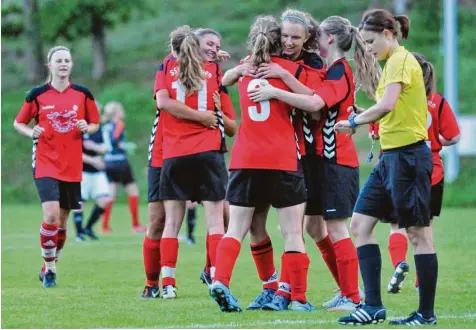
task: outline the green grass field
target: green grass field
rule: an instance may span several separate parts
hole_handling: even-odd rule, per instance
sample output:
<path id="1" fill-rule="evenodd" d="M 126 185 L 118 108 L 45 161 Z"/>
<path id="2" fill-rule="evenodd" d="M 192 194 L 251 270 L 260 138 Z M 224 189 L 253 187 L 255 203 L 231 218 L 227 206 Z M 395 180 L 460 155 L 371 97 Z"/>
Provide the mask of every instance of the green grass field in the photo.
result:
<path id="1" fill-rule="evenodd" d="M 139 297 L 144 285 L 144 277 L 142 261 L 142 234 L 135 234 L 130 231 L 130 221 L 126 205 L 117 205 L 113 210 L 112 226 L 114 230 L 113 234 L 101 237 L 99 242 L 88 242 L 77 243 L 74 239 L 73 224 L 70 220 L 70 232 L 58 267 L 57 288 L 43 289 L 37 277 L 41 262 L 39 243 L 39 229 L 41 217 L 40 205 L 2 205 L 2 328 L 331 328 L 340 327 L 334 322 L 341 313 L 333 313 L 320 309 L 311 313 L 299 313 L 245 312 L 238 314 L 227 314 L 219 312 L 218 306 L 208 295 L 208 290 L 198 279 L 205 260 L 203 219 L 200 214 L 197 236 L 198 244 L 193 246 L 181 242 L 177 270 L 178 300 L 141 300 Z M 474 280 L 476 253 L 474 246 L 476 209 L 444 209 L 441 219 L 437 219 L 435 234 L 440 266 L 436 310 L 439 318 L 438 328 L 476 328 L 476 314 L 472 300 L 476 295 Z M 246 238 L 235 270 L 231 286 L 242 307 L 247 307 L 261 288 Z M 332 297 L 335 285 L 314 244 L 307 238 L 307 245 L 311 260 L 308 284 L 308 298 L 316 307 Z M 412 284 L 414 277 L 413 258 L 409 258 L 412 269 L 402 293 L 396 295 L 382 294 L 390 317 L 405 316 L 416 308 L 418 298 Z M 377 231 L 383 258 L 382 290 L 384 290 L 392 271 L 387 251 L 387 239 L 388 227 L 379 224 Z M 270 214 L 269 230 L 274 243 L 276 263 L 279 267 L 282 244 L 274 211 Z M 145 202 L 140 211 L 144 223 L 146 218 Z M 385 325 L 372 327 L 389 328 Z"/>

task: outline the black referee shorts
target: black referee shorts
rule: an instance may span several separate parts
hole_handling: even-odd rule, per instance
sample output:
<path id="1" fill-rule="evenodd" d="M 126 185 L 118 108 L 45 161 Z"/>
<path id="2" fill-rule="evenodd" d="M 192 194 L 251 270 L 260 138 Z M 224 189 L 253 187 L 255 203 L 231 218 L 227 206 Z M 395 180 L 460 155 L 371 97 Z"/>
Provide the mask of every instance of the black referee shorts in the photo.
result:
<path id="1" fill-rule="evenodd" d="M 125 186 L 131 183 L 134 183 L 135 181 L 132 170 L 130 164 L 126 158 L 124 161 L 110 162 L 106 162 L 106 172 L 108 179 L 111 183 L 121 184 Z"/>
<path id="2" fill-rule="evenodd" d="M 372 172 L 358 198 L 354 212 L 382 219 L 394 218 L 401 229 L 413 226 L 429 226 L 431 215 L 430 209 L 431 193 L 431 177 L 433 166 L 433 160 L 431 152 L 424 141 L 403 147 L 384 151 L 379 162 Z"/>

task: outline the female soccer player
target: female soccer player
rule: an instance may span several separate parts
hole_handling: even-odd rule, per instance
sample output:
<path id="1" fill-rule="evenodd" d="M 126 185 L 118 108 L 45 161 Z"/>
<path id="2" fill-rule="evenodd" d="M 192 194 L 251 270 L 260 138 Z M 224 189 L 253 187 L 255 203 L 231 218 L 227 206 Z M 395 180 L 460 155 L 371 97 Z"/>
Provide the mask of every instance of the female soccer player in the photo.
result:
<path id="1" fill-rule="evenodd" d="M 314 223 L 307 222 L 306 229 L 317 242 L 324 239 L 328 241 L 328 245 L 332 244 L 333 249 L 326 249 L 325 259 L 340 288 L 339 299 L 332 300 L 333 305 L 327 307 L 336 310 L 354 310 L 361 300 L 358 288 L 358 264 L 356 250 L 347 229 L 346 220 L 351 215 L 359 189 L 358 157 L 351 136 L 336 135 L 333 128 L 337 120 L 347 118 L 349 114 L 346 109 L 354 103 L 354 80 L 352 71 L 345 57 L 355 41 L 356 82 L 371 94 L 373 88 L 371 81 L 364 79 L 362 72 L 367 69 L 374 69 L 373 75 L 377 74 L 378 68 L 372 56 L 366 52 L 365 47 L 356 30 L 347 19 L 335 15 L 324 20 L 320 26 L 319 47 L 321 55 L 326 58 L 328 66 L 324 80 L 314 87 L 314 96 L 293 94 L 268 85 L 250 92 L 250 97 L 257 102 L 275 98 L 307 111 L 323 111 L 323 124 L 321 128 L 322 134 L 317 142 L 317 153 L 322 156 L 319 166 L 319 177 L 313 179 L 319 181 L 320 185 L 319 193 L 321 200 L 319 212 L 325 221 L 325 226 L 316 218 Z"/>
<path id="2" fill-rule="evenodd" d="M 185 200 L 202 201 L 209 235 L 209 246 L 212 269 L 214 268 L 216 247 L 223 234 L 223 201 L 228 177 L 223 154 L 226 150 L 224 119 L 221 111 L 215 111 L 214 94 L 219 91 L 224 113 L 230 118 L 235 119 L 231 101 L 224 102 L 228 95 L 220 89 L 221 81 L 221 69 L 217 63 L 211 62 L 201 56 L 199 39 L 187 25 L 176 29 L 170 35 L 172 54 L 167 57 L 159 70 L 160 75 L 157 96 L 157 106 L 165 111 L 163 115 L 163 165 L 161 173 L 159 193 L 164 201 L 166 221 L 161 241 L 162 285 L 164 289 L 163 298 L 176 298 L 175 277 L 175 268 L 177 260 L 178 248 L 177 236 L 181 226 L 185 210 Z M 218 129 L 211 129 L 196 122 L 183 120 L 183 109 L 176 105 L 181 102 L 196 110 L 195 112 L 205 114 L 211 110 L 218 118 Z"/>
<path id="3" fill-rule="evenodd" d="M 416 58 L 398 42 L 399 37 L 408 38 L 410 22 L 407 16 L 395 16 L 385 10 L 377 9 L 365 12 L 359 27 L 360 33 L 368 48 L 369 52 L 382 61 L 386 60 L 376 93 L 376 104 L 362 113 L 336 124 L 335 129 L 339 131 L 345 131 L 361 125 L 380 120 L 380 142 L 383 152 L 379 162 L 372 172 L 358 198 L 352 219 L 351 229 L 356 241 L 361 272 L 365 287 L 366 303 L 349 316 L 339 319 L 340 324 L 366 324 L 382 322 L 386 319 L 386 310 L 382 303 L 380 286 L 381 276 L 381 259 L 380 250 L 372 230 L 380 218 L 395 217 L 400 228 L 404 228 L 414 248 L 416 270 L 420 286 L 419 294 L 420 298 L 418 310 L 405 319 L 391 321 L 390 324 L 416 326 L 436 324 L 434 304 L 438 271 L 438 263 L 432 239 L 432 230 L 430 226 L 431 177 L 433 168 L 433 155 L 424 140 L 428 140 L 427 125 L 427 101 L 422 70 Z"/>
<path id="4" fill-rule="evenodd" d="M 291 310 L 306 311 L 315 309 L 307 300 L 306 295 L 307 272 L 309 264 L 302 235 L 302 221 L 306 196 L 302 170 L 299 166 L 299 155 L 294 134 L 294 130 L 290 116 L 292 108 L 281 102 L 263 102 L 259 104 L 251 101 L 247 96 L 248 90 L 267 82 L 263 79 L 255 79 L 245 76 L 239 80 L 240 103 L 242 110 L 242 120 L 232 152 L 230 166 L 230 181 L 227 192 L 227 199 L 230 204 L 230 224 L 226 234 L 219 244 L 217 254 L 217 265 L 214 283 L 211 290 L 211 295 L 219 305 L 221 310 L 227 312 L 242 311 L 229 289 L 229 285 L 234 265 L 238 256 L 242 240 L 249 230 L 253 220 L 253 214 L 257 208 L 261 210 L 269 205 L 277 208 L 281 227 L 285 241 L 285 253 L 283 260 L 292 270 L 290 275 L 291 289 Z M 250 61 L 251 66 L 257 67 L 261 64 L 276 62 L 295 74 L 301 82 L 306 82 L 306 73 L 297 64 L 277 57 L 280 52 L 280 27 L 272 16 L 259 16 L 250 30 L 248 44 L 252 55 L 244 61 Z M 271 83 L 286 89 L 285 84 L 280 79 L 270 79 Z"/>
<path id="5" fill-rule="evenodd" d="M 280 78 L 292 90 L 297 93 L 312 95 L 312 90 L 308 87 L 318 84 L 325 76 L 325 65 L 317 53 L 318 25 L 317 21 L 308 13 L 293 9 L 286 9 L 281 16 L 281 56 L 303 66 L 306 70 L 308 79 L 305 86 L 295 76 L 276 63 L 262 63 L 253 77 L 265 79 Z M 274 263 L 272 243 L 266 230 L 266 221 L 269 206 L 262 211 L 256 209 L 250 230 L 250 245 L 259 276 L 263 283 L 263 291 L 258 295 L 253 303 L 249 305 L 247 309 L 252 310 L 263 308 L 269 310 L 286 310 L 289 303 L 290 291 L 287 270 L 283 268 L 286 264 L 282 262 L 278 288 L 278 278 Z M 317 216 L 317 180 L 314 179 L 318 168 L 316 152 L 316 142 L 321 134 L 317 127 L 319 123 L 305 113 L 298 110 L 293 112 L 293 123 L 297 135 L 308 196 L 305 214 L 305 223 L 311 223 Z M 229 83 L 236 79 L 238 73 L 240 73 L 240 66 L 235 69 L 234 77 L 232 81 L 233 69 L 228 72 Z M 327 240 L 317 238 L 316 242 L 320 248 Z M 247 65 L 242 63 L 241 68 Z"/>
<path id="6" fill-rule="evenodd" d="M 431 180 L 431 198 L 430 211 L 431 219 L 440 215 L 441 211 L 443 197 L 444 175 L 443 164 L 439 154 L 443 146 L 450 146 L 459 142 L 460 136 L 460 132 L 456 118 L 450 106 L 443 96 L 436 92 L 436 73 L 433 64 L 427 60 L 422 54 L 416 53 L 412 53 L 422 69 L 427 99 L 428 118 L 427 120 L 428 140 L 426 141 L 432 152 L 434 165 Z M 407 242 L 408 238 L 405 229 L 400 229 L 394 218 L 381 219 L 382 222 L 391 222 L 391 227 L 388 245 L 388 249 L 395 271 L 391 279 L 388 284 L 388 292 L 392 293 L 396 293 L 400 292 L 405 277 L 409 270 L 409 265 L 406 261 L 408 246 Z M 374 138 L 378 138 L 378 123 L 373 124 Z M 418 289 L 418 280 L 415 285 Z"/>
<path id="7" fill-rule="evenodd" d="M 86 87 L 70 83 L 69 79 L 73 65 L 71 53 L 67 47 L 57 46 L 49 50 L 47 57 L 49 70 L 49 76 L 46 84 L 32 89 L 28 94 L 21 109 L 14 122 L 14 127 L 17 131 L 33 140 L 33 175 L 43 209 L 43 219 L 40 229 L 40 240 L 42 255 L 44 262 L 44 270 L 39 275 L 45 288 L 56 286 L 56 261 L 66 241 L 66 229 L 68 217 L 71 209 L 80 209 L 81 191 L 80 183 L 82 176 L 82 133 L 91 134 L 98 130 L 99 116 L 97 106 L 91 93 Z M 35 118 L 35 124 L 32 129 L 27 125 Z"/>
<path id="8" fill-rule="evenodd" d="M 104 212 L 102 227 L 102 232 L 111 232 L 109 225 L 113 204 L 117 196 L 117 188 L 118 184 L 123 185 L 128 197 L 129 208 L 131 216 L 132 228 L 133 232 L 142 232 L 146 230 L 146 227 L 140 225 L 139 216 L 139 190 L 126 154 L 127 145 L 125 141 L 124 108 L 119 102 L 111 101 L 104 106 L 104 123 L 102 128 L 103 138 L 107 151 L 105 155 L 106 171 L 110 184 L 110 189 L 112 200 L 107 206 Z"/>

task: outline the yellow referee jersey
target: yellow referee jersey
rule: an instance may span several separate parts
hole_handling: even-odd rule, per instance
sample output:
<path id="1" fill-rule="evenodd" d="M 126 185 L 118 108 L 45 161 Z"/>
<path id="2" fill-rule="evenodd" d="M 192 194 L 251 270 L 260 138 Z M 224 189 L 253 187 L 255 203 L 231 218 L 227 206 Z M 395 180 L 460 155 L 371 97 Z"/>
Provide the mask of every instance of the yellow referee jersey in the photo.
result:
<path id="1" fill-rule="evenodd" d="M 388 59 L 383 70 L 376 93 L 376 98 L 377 102 L 382 99 L 386 86 L 393 83 L 402 83 L 402 89 L 394 109 L 390 113 L 380 120 L 380 141 L 382 149 L 391 149 L 409 145 L 422 140 L 427 140 L 427 101 L 422 71 L 419 64 L 413 55 L 402 46 L 398 46 Z"/>

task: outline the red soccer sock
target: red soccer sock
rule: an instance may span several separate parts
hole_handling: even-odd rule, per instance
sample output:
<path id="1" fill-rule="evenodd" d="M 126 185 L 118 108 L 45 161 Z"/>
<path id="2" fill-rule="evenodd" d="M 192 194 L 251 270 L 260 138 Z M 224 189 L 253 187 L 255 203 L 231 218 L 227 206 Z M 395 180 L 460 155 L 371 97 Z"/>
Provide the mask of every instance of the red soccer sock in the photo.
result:
<path id="1" fill-rule="evenodd" d="M 60 256 L 65 243 L 67 238 L 67 230 L 64 228 L 59 228 L 58 231 L 58 236 L 56 254 L 56 261 L 58 260 Z"/>
<path id="2" fill-rule="evenodd" d="M 105 228 L 109 228 L 110 219 L 112 211 L 113 201 L 112 201 L 107 204 L 103 214 L 102 228 L 105 229 Z"/>
<path id="3" fill-rule="evenodd" d="M 209 251 L 210 269 L 210 273 L 209 273 L 213 281 L 215 275 L 216 265 L 217 247 L 219 243 L 223 236 L 223 234 L 212 234 L 214 235 L 209 235 Z"/>
<path id="4" fill-rule="evenodd" d="M 143 258 L 144 266 L 146 277 L 146 286 L 158 286 L 158 279 L 159 277 L 161 264 L 160 263 L 160 240 L 153 240 L 145 236 L 143 244 Z"/>
<path id="5" fill-rule="evenodd" d="M 388 245 L 388 249 L 394 268 L 402 261 L 406 261 L 406 257 L 408 249 L 408 241 L 406 236 L 402 234 L 398 233 L 392 233 L 389 237 Z"/>
<path id="6" fill-rule="evenodd" d="M 355 246 L 350 238 L 347 238 L 334 243 L 334 248 L 336 256 L 340 287 L 342 296 L 344 296 L 350 299 L 355 303 L 360 303 L 360 297 L 358 289 L 358 258 Z"/>
<path id="7" fill-rule="evenodd" d="M 338 286 L 340 287 L 339 277 L 338 272 L 336 257 L 333 244 L 329 236 L 327 236 L 322 240 L 316 243 L 316 244 L 320 251 L 323 259 L 325 262 L 333 277 Z"/>
<path id="8" fill-rule="evenodd" d="M 275 294 L 281 295 L 289 299 L 291 298 L 291 289 L 289 277 L 289 274 L 285 260 L 285 253 L 283 253 L 281 259 L 281 269 L 279 281 L 279 287 Z"/>
<path id="9" fill-rule="evenodd" d="M 162 287 L 169 285 L 176 286 L 175 274 L 178 255 L 178 250 L 179 244 L 177 238 L 162 238 L 160 241 L 160 257 L 162 269 Z"/>
<path id="10" fill-rule="evenodd" d="M 56 273 L 56 267 L 55 263 L 56 259 L 56 254 L 58 239 L 58 224 L 49 224 L 43 221 L 40 229 L 40 240 L 41 250 L 44 261 L 45 269 L 46 271 L 51 270 Z"/>
<path id="11" fill-rule="evenodd" d="M 140 225 L 139 221 L 138 210 L 138 203 L 139 197 L 137 196 L 129 196 L 128 198 L 129 210 L 131 215 L 132 225 L 134 227 L 135 227 Z"/>
<path id="12" fill-rule="evenodd" d="M 291 293 L 291 301 L 298 301 L 302 303 L 306 303 L 307 301 L 306 293 L 307 287 L 307 278 L 310 261 L 306 253 L 293 253 L 285 252 L 283 259 L 283 263 L 286 263 L 288 271 L 290 281 Z"/>
<path id="13" fill-rule="evenodd" d="M 238 257 L 241 247 L 241 243 L 237 240 L 233 238 L 229 237 L 223 237 L 220 241 L 217 247 L 216 252 L 216 262 L 215 281 L 219 281 L 228 287 L 230 282 L 234 266 Z"/>
<path id="14" fill-rule="evenodd" d="M 204 269 L 207 274 L 210 274 L 210 269 L 211 265 L 209 251 L 209 235 L 207 231 L 206 240 L 206 263 Z"/>
<path id="15" fill-rule="evenodd" d="M 263 283 L 263 289 L 269 289 L 278 290 L 278 281 L 276 269 L 274 263 L 273 248 L 271 240 L 268 235 L 265 240 L 257 244 L 250 244 L 251 251 L 258 273 L 259 277 Z"/>

